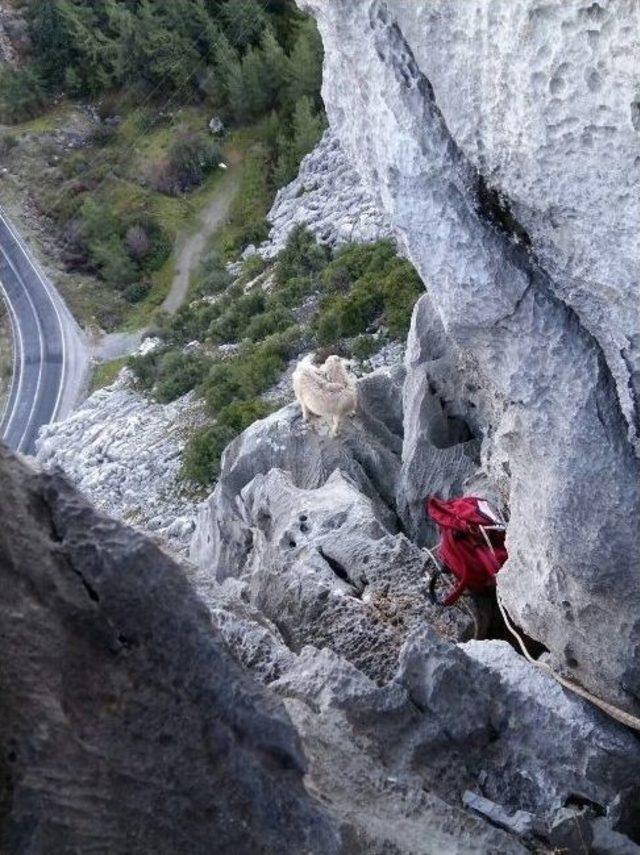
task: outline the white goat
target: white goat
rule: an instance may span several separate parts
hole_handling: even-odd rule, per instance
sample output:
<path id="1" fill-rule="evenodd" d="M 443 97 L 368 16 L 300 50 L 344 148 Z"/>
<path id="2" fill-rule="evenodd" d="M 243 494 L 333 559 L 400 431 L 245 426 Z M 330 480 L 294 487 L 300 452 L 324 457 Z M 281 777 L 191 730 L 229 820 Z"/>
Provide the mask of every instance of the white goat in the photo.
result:
<path id="1" fill-rule="evenodd" d="M 355 413 L 357 406 L 357 390 L 355 379 L 349 374 L 343 361 L 338 356 L 330 356 L 321 368 L 312 364 L 311 357 L 305 357 L 295 369 L 292 380 L 295 396 L 301 407 L 303 418 L 307 421 L 310 413 L 321 417 L 329 417 L 332 421 L 332 436 L 338 436 L 343 418 Z"/>

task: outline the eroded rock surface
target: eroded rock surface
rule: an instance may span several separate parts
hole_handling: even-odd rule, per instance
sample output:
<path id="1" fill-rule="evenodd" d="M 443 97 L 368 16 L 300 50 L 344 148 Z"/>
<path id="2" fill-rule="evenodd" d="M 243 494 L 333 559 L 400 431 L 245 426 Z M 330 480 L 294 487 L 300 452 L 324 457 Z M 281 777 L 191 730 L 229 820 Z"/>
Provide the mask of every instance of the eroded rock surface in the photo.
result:
<path id="1" fill-rule="evenodd" d="M 298 404 L 292 404 L 255 423 L 228 446 L 223 457 L 221 474 L 213 494 L 199 508 L 196 528 L 190 554 L 196 564 L 214 573 L 219 579 L 237 575 L 250 547 L 250 541 L 239 498 L 241 491 L 257 475 L 278 468 L 290 473 L 294 484 L 302 488 L 318 488 L 337 469 L 352 479 L 359 489 L 375 503 L 376 512 L 390 531 L 397 531 L 394 501 L 403 438 L 395 431 L 402 430 L 397 408 L 401 403 L 401 372 L 390 372 L 383 369 L 358 381 L 359 413 L 358 418 L 346 420 L 339 438 L 332 438 L 327 425 L 315 417 L 311 423 L 303 422 Z M 393 402 L 394 406 L 376 407 L 374 403 L 381 395 L 386 405 Z"/>
<path id="2" fill-rule="evenodd" d="M 267 218 L 272 227 L 268 239 L 258 250 L 262 257 L 271 259 L 284 248 L 288 236 L 295 226 L 304 223 L 320 242 L 332 246 L 347 242 L 370 242 L 391 236 L 391 229 L 378 203 L 342 151 L 338 138 L 328 129 L 315 149 L 303 159 L 297 178 L 279 191 Z"/>
<path id="3" fill-rule="evenodd" d="M 485 391 L 478 416 L 484 438 L 482 457 L 487 469 L 508 493 L 511 515 L 508 538 L 510 561 L 498 579 L 502 598 L 518 623 L 550 649 L 554 667 L 569 669 L 581 683 L 630 710 L 640 711 L 640 584 L 636 557 L 640 552 L 640 470 L 629 435 L 636 407 L 618 359 L 597 335 L 596 306 L 603 289 L 595 285 L 591 313 L 571 295 L 587 293 L 614 251 L 614 270 L 627 269 L 610 293 L 615 308 L 598 316 L 617 343 L 616 318 L 621 311 L 628 341 L 639 319 L 629 302 L 637 272 L 636 234 L 610 220 L 602 228 L 603 196 L 620 202 L 623 218 L 637 220 L 637 190 L 628 190 L 635 173 L 629 161 L 633 129 L 629 106 L 623 120 L 623 102 L 636 84 L 630 57 L 631 34 L 624 7 L 573 0 L 555 11 L 534 1 L 518 5 L 516 16 L 529 15 L 530 40 L 505 25 L 514 4 L 498 2 L 494 16 L 485 2 L 412 4 L 402 0 L 324 3 L 319 0 L 301 0 L 300 6 L 316 15 L 325 47 L 324 96 L 330 123 L 352 162 L 380 203 L 424 281 L 447 336 L 473 371 L 467 380 Z M 594 128 L 571 131 L 565 142 L 557 131 L 532 139 L 532 122 L 525 120 L 539 103 L 535 94 L 510 99 L 521 134 L 508 147 L 499 133 L 488 146 L 506 167 L 489 171 L 465 149 L 470 133 L 476 134 L 476 153 L 488 132 L 501 122 L 482 101 L 472 111 L 459 109 L 468 96 L 463 78 L 475 94 L 501 87 L 503 62 L 491 63 L 494 54 L 510 62 L 517 43 L 517 69 L 530 68 L 543 75 L 539 87 L 562 77 L 562 53 L 569 54 L 580 38 L 612 73 L 600 76 L 601 90 L 584 96 L 582 121 Z M 477 42 L 476 26 L 486 26 L 486 47 L 472 64 L 455 48 L 453 73 L 445 88 L 440 81 L 451 71 L 440 55 L 439 76 L 431 75 L 425 57 L 443 34 Z M 559 216 L 564 225 L 554 233 L 547 207 L 518 223 L 526 205 L 510 208 L 510 193 L 534 184 L 533 201 L 553 183 L 552 199 L 571 184 L 570 205 Z M 541 64 L 528 51 L 544 53 L 545 37 L 535 29 L 546 19 L 553 21 L 557 59 Z M 564 96 L 541 101 L 551 113 L 538 116 L 538 126 L 548 127 L 552 111 L 560 123 L 573 102 Z M 589 139 L 609 169 L 579 167 Z M 593 233 L 600 259 L 575 285 L 591 253 L 582 250 Z M 616 119 L 609 133 L 600 106 L 609 92 Z M 609 194 L 611 175 L 623 175 L 621 191 Z M 455 109 L 464 114 L 459 135 L 450 115 Z M 567 69 L 567 92 L 578 78 L 572 68 Z M 617 615 L 615 634 L 609 630 L 609 615 Z M 617 141 L 603 153 L 601 138 Z M 490 190 L 495 173 L 502 196 Z M 519 184 L 509 178 L 518 169 L 524 174 Z M 519 79 L 519 94 L 528 87 Z"/>
<path id="4" fill-rule="evenodd" d="M 133 388 L 130 373 L 125 369 L 111 386 L 96 391 L 66 419 L 43 427 L 37 445 L 37 460 L 48 468 L 58 467 L 102 510 L 156 538 L 178 554 L 187 553 L 194 526 L 196 503 L 178 479 L 184 445 L 189 433 L 203 421 L 202 404 L 191 394 L 167 405 L 157 404 Z"/>
<path id="5" fill-rule="evenodd" d="M 502 642 L 474 642 L 458 646 L 442 636 L 463 637 L 473 622 L 471 605 L 439 614 L 424 599 L 421 552 L 403 536 L 388 532 L 375 507 L 350 478 L 336 471 L 316 488 L 301 488 L 277 468 L 253 478 L 241 492 L 242 516 L 253 538 L 241 577 L 216 581 L 210 569 L 181 568 L 141 535 L 97 514 L 59 475 L 35 473 L 4 451 L 0 460 L 4 488 L 0 500 L 0 569 L 5 593 L 0 608 L 0 724 L 0 845 L 7 853 L 83 852 L 107 844 L 110 852 L 210 852 L 213 839 L 219 851 L 282 853 L 464 853 L 546 851 L 549 840 L 568 838 L 576 814 L 592 838 L 630 848 L 638 804 L 631 800 L 640 771 L 640 747 L 630 733 L 532 668 Z M 500 817 L 531 814 L 531 824 L 506 831 L 462 804 L 468 792 L 483 797 L 471 802 Z"/>
<path id="6" fill-rule="evenodd" d="M 143 537 L 97 514 L 59 475 L 37 475 L 2 449 L 0 455 L 3 489 L 0 496 L 0 570 L 2 581 L 0 670 L 2 682 L 0 697 L 0 847 L 3 852 L 62 853 L 95 851 L 164 853 L 225 851 L 230 852 L 282 852 L 284 840 L 290 851 L 337 852 L 341 846 L 337 825 L 307 795 L 301 782 L 306 765 L 299 738 L 281 704 L 241 672 L 213 629 L 208 614 L 176 564 Z"/>
<path id="7" fill-rule="evenodd" d="M 415 305 L 405 358 L 406 377 L 403 389 L 403 438 L 402 465 L 396 497 L 398 511 L 405 531 L 416 543 L 432 546 L 436 539 L 435 528 L 425 513 L 425 498 L 432 495 L 447 498 L 473 492 L 469 487 L 473 480 L 480 475 L 480 441 L 472 435 L 480 430 L 470 417 L 470 411 L 461 402 L 465 395 L 463 376 L 429 297 L 426 293 Z M 489 499 L 486 488 L 481 494 Z"/>

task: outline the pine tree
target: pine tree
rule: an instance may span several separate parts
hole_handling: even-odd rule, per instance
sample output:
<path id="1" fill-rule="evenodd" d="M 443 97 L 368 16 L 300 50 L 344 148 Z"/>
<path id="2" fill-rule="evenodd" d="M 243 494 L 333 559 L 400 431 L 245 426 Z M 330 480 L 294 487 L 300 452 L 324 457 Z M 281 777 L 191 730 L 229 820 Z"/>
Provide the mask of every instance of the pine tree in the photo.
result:
<path id="1" fill-rule="evenodd" d="M 0 121 L 10 123 L 23 121 L 36 115 L 44 107 L 46 100 L 43 83 L 41 78 L 33 67 L 27 66 L 19 70 L 8 69 L 0 74 Z"/>
<path id="2" fill-rule="evenodd" d="M 260 47 L 264 71 L 262 84 L 267 96 L 267 103 L 269 108 L 275 106 L 282 97 L 290 74 L 290 63 L 283 49 L 279 43 L 271 27 L 265 29 L 260 42 Z"/>
<path id="3" fill-rule="evenodd" d="M 293 128 L 293 137 L 292 148 L 298 163 L 305 155 L 311 151 L 319 140 L 322 134 L 324 123 L 322 115 L 314 113 L 312 99 L 307 96 L 302 96 L 296 103 L 292 122 Z"/>
<path id="4" fill-rule="evenodd" d="M 302 23 L 290 57 L 288 83 L 288 95 L 292 102 L 296 102 L 301 96 L 308 96 L 314 99 L 319 107 L 319 96 L 322 79 L 322 62 L 323 56 L 322 43 L 314 21 L 310 20 Z"/>
<path id="5" fill-rule="evenodd" d="M 269 94 L 265 84 L 266 72 L 261 52 L 255 48 L 249 48 L 242 61 L 242 83 L 244 90 L 244 96 L 247 107 L 248 118 L 253 119 L 264 113 L 268 106 Z"/>
<path id="6" fill-rule="evenodd" d="M 222 4 L 220 12 L 225 32 L 231 44 L 235 47 L 241 49 L 257 42 L 263 30 L 267 24 L 267 17 L 263 5 L 255 0 L 227 0 Z"/>

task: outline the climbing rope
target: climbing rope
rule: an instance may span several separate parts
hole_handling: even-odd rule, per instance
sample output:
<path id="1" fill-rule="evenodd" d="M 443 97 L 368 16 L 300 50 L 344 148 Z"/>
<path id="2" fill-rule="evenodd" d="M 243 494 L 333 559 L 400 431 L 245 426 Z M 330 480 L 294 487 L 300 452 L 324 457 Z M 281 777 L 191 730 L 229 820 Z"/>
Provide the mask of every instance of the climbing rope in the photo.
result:
<path id="1" fill-rule="evenodd" d="M 531 665 L 550 674 L 554 680 L 569 690 L 587 700 L 611 717 L 621 723 L 635 730 L 640 731 L 640 718 L 624 711 L 594 695 L 579 684 L 565 678 L 558 674 L 548 665 L 533 658 L 520 635 L 513 625 L 501 601 L 498 591 L 496 591 L 496 596 L 501 615 L 508 630 L 517 641 L 524 656 Z"/>

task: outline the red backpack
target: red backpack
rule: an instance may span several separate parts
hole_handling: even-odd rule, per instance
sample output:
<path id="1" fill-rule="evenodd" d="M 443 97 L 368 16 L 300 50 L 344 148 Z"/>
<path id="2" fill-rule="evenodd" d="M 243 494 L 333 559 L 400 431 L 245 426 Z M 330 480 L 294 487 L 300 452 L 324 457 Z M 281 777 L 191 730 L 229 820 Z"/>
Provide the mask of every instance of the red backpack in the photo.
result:
<path id="1" fill-rule="evenodd" d="M 504 543 L 506 531 L 504 525 L 485 500 L 471 496 L 447 500 L 431 498 L 424 503 L 427 513 L 437 525 L 440 540 L 434 551 L 437 557 L 444 566 L 443 570 L 453 574 L 457 580 L 455 588 L 444 600 L 442 605 L 449 606 L 456 602 L 465 590 L 477 592 L 495 586 L 495 577 L 508 557 Z M 430 592 L 435 602 L 435 583 L 441 571 L 439 567 L 431 577 Z"/>

